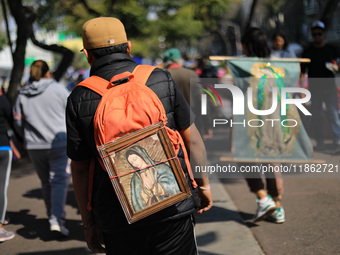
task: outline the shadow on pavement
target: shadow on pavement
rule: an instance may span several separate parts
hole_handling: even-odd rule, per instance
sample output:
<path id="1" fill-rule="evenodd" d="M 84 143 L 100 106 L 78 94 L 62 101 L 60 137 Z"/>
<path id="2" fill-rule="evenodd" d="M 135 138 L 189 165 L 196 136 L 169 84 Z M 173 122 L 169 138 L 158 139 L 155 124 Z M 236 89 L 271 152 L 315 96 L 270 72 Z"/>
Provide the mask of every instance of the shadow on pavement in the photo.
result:
<path id="1" fill-rule="evenodd" d="M 201 246 L 205 246 L 211 243 L 214 243 L 217 239 L 217 237 L 216 232 L 212 232 L 212 231 L 198 236 L 196 236 L 197 242 L 201 248 Z"/>
<path id="2" fill-rule="evenodd" d="M 248 213 L 236 211 L 231 210 L 216 206 L 213 206 L 210 210 L 204 213 L 204 215 L 196 214 L 195 215 L 196 222 L 199 224 L 200 223 L 222 222 L 230 221 L 234 221 L 238 223 L 246 226 L 250 228 L 258 226 L 257 224 L 253 223 L 253 219 L 254 215 Z M 215 201 L 214 199 L 214 204 L 221 202 L 227 202 L 225 201 Z M 206 240 L 212 240 L 208 236 Z M 203 243 L 204 245 L 204 240 L 203 242 L 199 242 L 200 244 Z"/>
<path id="3" fill-rule="evenodd" d="M 238 211 L 229 210 L 222 207 L 217 206 L 213 206 L 210 210 L 201 215 L 196 213 L 195 218 L 197 223 L 205 223 L 218 222 L 231 221 L 235 221 L 241 224 L 245 224 L 244 223 L 240 217 Z M 214 203 L 218 203 L 215 200 Z"/>
<path id="4" fill-rule="evenodd" d="M 59 255 L 61 254 L 66 255 L 83 254 L 85 255 L 90 254 L 94 254 L 87 249 L 85 248 L 73 248 L 71 249 L 62 250 L 56 251 L 46 251 L 36 252 L 22 253 L 18 253 L 18 255 Z"/>
<path id="5" fill-rule="evenodd" d="M 78 210 L 77 202 L 75 198 L 73 187 L 72 185 L 69 185 L 67 196 L 66 205 L 68 205 Z M 24 197 L 28 198 L 32 198 L 36 199 L 43 200 L 42 193 L 42 189 L 40 188 L 36 189 L 34 189 L 26 192 L 23 196 Z M 44 204 L 41 205 L 44 206 Z M 43 204 L 43 201 L 42 202 Z"/>
<path id="6" fill-rule="evenodd" d="M 21 225 L 25 226 L 16 231 L 16 233 L 26 239 L 39 239 L 45 242 L 56 241 L 62 242 L 66 241 L 75 240 L 82 241 L 84 240 L 83 231 L 81 231 L 81 220 L 66 220 L 66 226 L 70 231 L 70 236 L 66 237 L 62 236 L 56 232 L 51 232 L 49 227 L 49 223 L 47 219 L 37 219 L 35 215 L 29 214 L 30 210 L 25 209 L 18 212 L 10 212 L 12 211 L 7 212 L 11 220 L 11 224 L 16 225 Z M 77 228 L 80 231 L 76 231 Z"/>
<path id="7" fill-rule="evenodd" d="M 202 251 L 200 251 L 199 254 L 202 255 L 225 255 L 227 254 L 215 253 L 208 252 Z"/>
<path id="8" fill-rule="evenodd" d="M 243 220 L 244 220 L 244 224 L 249 228 L 255 227 L 259 226 L 259 225 L 253 222 L 253 219 L 255 215 L 253 214 L 251 214 L 243 212 L 240 211 L 239 213 Z"/>
<path id="9" fill-rule="evenodd" d="M 35 172 L 34 168 L 31 163 L 28 157 L 26 156 L 18 160 L 17 160 L 12 163 L 11 178 L 22 178 L 26 176 L 30 175 Z"/>

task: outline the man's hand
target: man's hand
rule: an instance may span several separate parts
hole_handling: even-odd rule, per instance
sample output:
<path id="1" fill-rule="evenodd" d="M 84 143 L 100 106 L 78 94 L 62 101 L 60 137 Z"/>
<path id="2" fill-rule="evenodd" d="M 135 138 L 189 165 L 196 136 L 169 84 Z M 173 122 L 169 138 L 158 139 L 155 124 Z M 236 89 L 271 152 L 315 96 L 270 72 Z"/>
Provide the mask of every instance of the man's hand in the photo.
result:
<path id="1" fill-rule="evenodd" d="M 204 190 L 199 188 L 198 189 L 198 193 L 200 200 L 201 204 L 200 208 L 197 212 L 200 214 L 209 210 L 210 210 L 213 204 L 213 199 L 211 191 L 211 189 Z"/>
<path id="2" fill-rule="evenodd" d="M 196 165 L 203 166 L 207 165 L 207 157 L 205 147 L 203 141 L 199 132 L 194 123 L 190 127 L 184 130 L 180 131 L 182 137 L 186 148 L 193 166 Z M 199 187 L 198 190 L 198 195 L 200 199 L 201 205 L 200 209 L 198 211 L 199 214 L 209 210 L 213 204 L 213 200 L 212 195 L 209 184 L 209 180 L 207 174 L 196 174 L 195 180 Z"/>
<path id="3" fill-rule="evenodd" d="M 85 240 L 87 243 L 88 248 L 93 252 L 98 253 L 106 253 L 106 251 L 104 247 L 101 245 L 104 243 L 103 239 L 102 234 L 98 227 L 95 223 L 93 223 L 85 228 L 84 226 Z"/>

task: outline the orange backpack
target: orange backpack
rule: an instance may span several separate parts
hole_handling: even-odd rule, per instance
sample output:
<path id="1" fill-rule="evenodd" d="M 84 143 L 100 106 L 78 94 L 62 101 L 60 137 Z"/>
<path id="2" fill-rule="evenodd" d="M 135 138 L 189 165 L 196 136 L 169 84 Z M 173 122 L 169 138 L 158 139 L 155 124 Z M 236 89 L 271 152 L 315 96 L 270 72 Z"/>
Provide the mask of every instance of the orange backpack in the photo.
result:
<path id="1" fill-rule="evenodd" d="M 95 141 L 97 147 L 122 137 L 136 131 L 162 121 L 163 122 L 176 156 L 181 146 L 184 153 L 187 167 L 194 189 L 197 186 L 192 173 L 186 149 L 181 136 L 178 131 L 166 127 L 167 121 L 166 113 L 163 105 L 156 94 L 151 89 L 145 85 L 148 79 L 155 67 L 147 65 L 138 65 L 133 72 L 124 72 L 111 78 L 110 82 L 97 76 L 91 76 L 77 85 L 86 87 L 101 95 L 102 98 L 97 108 L 94 118 L 94 123 Z M 90 168 L 89 195 L 89 200 L 88 209 L 92 210 L 90 205 L 92 193 L 94 164 L 94 159 L 93 164 Z M 120 86 L 113 83 L 127 79 L 129 80 Z M 99 160 L 104 170 L 105 170 L 104 164 Z"/>

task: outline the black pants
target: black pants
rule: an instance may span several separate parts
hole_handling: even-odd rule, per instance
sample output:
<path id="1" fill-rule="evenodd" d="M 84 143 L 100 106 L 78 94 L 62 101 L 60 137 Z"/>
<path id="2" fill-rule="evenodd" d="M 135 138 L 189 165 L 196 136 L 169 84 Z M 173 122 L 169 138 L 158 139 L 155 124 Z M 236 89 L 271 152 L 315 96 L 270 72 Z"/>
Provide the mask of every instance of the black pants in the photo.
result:
<path id="1" fill-rule="evenodd" d="M 243 173 L 243 175 L 246 181 L 251 192 L 255 193 L 258 191 L 263 189 L 267 191 L 270 196 L 274 198 L 281 198 L 283 193 L 283 180 L 281 174 L 281 172 L 277 172 L 273 171 L 274 172 L 268 172 L 264 174 L 257 173 L 258 172 Z M 238 165 L 239 167 L 247 165 L 254 165 L 254 163 L 239 163 Z M 265 183 L 262 177 L 264 175 Z"/>
<path id="2" fill-rule="evenodd" d="M 197 255 L 197 249 L 194 231 L 194 226 L 192 216 L 188 216 L 182 219 L 169 221 L 148 227 L 145 228 L 126 231 L 118 231 L 115 233 L 103 233 L 106 248 L 107 250 L 107 255 L 139 255 L 143 254 L 154 255 Z"/>
<path id="3" fill-rule="evenodd" d="M 0 223 L 4 222 L 7 206 L 7 193 L 8 185 L 10 177 L 12 160 L 12 151 L 10 150 L 0 150 Z"/>
<path id="4" fill-rule="evenodd" d="M 262 189 L 266 189 L 269 195 L 274 198 L 280 197 L 282 195 L 282 191 L 283 189 L 281 183 L 282 183 L 282 179 L 280 183 L 278 180 L 281 180 L 272 176 L 268 177 L 267 175 L 265 179 L 266 181 L 266 188 L 262 178 L 245 178 L 246 181 L 251 192 L 255 193 L 260 190 Z"/>

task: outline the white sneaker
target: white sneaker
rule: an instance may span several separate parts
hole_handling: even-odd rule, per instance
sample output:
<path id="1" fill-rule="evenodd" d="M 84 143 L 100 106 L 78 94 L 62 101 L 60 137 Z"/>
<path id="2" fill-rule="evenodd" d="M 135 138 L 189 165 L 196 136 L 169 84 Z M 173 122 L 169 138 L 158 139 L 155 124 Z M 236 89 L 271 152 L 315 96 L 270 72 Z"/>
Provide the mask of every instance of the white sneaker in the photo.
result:
<path id="1" fill-rule="evenodd" d="M 61 226 L 58 224 L 53 224 L 50 226 L 50 230 L 52 231 L 61 233 L 64 236 L 69 236 L 69 231 L 65 226 Z"/>
<path id="2" fill-rule="evenodd" d="M 2 242 L 13 239 L 15 236 L 14 232 L 8 231 L 6 231 L 2 226 L 0 229 L 0 242 Z"/>
<path id="3" fill-rule="evenodd" d="M 262 220 L 272 213 L 272 212 L 276 210 L 276 205 L 274 201 L 269 194 L 268 196 L 262 199 L 256 199 L 258 206 L 254 220 L 254 222 L 256 222 Z"/>
<path id="4" fill-rule="evenodd" d="M 275 211 L 270 214 L 268 218 L 276 223 L 284 223 L 285 221 L 285 212 L 283 208 L 284 207 L 278 207 Z"/>

